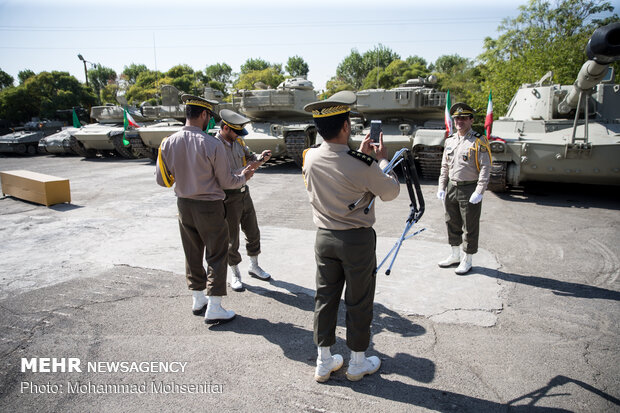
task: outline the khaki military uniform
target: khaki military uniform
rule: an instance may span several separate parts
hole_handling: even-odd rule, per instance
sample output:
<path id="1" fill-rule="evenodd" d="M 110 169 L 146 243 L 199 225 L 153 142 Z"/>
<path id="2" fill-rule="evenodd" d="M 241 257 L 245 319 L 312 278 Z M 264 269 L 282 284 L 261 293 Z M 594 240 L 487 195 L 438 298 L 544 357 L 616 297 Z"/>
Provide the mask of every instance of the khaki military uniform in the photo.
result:
<path id="1" fill-rule="evenodd" d="M 187 284 L 190 290 L 201 291 L 206 288 L 209 296 L 226 296 L 226 286 L 228 231 L 225 219 L 224 194 L 222 187 L 237 187 L 245 184 L 245 176 L 231 174 L 231 167 L 223 144 L 216 138 L 205 133 L 199 128 L 185 125 L 181 130 L 163 141 L 161 145 L 161 157 L 156 164 L 156 180 L 159 185 L 166 186 L 165 177 L 167 171 L 174 179 L 174 188 L 177 199 L 179 227 L 185 256 Z M 208 266 L 208 276 L 202 263 L 206 255 Z"/>
<path id="2" fill-rule="evenodd" d="M 247 255 L 251 257 L 259 255 L 261 251 L 260 240 L 260 232 L 254 207 L 250 194 L 249 186 L 243 184 L 242 186 L 233 188 L 223 188 L 226 195 L 224 202 L 226 209 L 226 221 L 228 225 L 229 238 L 228 257 L 228 264 L 232 266 L 237 265 L 241 262 L 239 233 L 240 226 L 246 238 L 246 247 Z M 228 142 L 219 134 L 216 137 L 222 142 L 226 150 L 232 170 L 236 174 L 240 173 L 248 163 L 257 160 L 257 156 L 249 149 L 243 140 L 239 136 L 232 144 Z"/>
<path id="3" fill-rule="evenodd" d="M 377 162 L 371 157 L 359 152 L 350 150 L 348 146 L 325 141 L 317 148 L 307 150 L 304 158 L 303 175 L 313 214 L 313 220 L 318 228 L 315 244 L 315 258 L 317 263 L 314 323 L 314 340 L 317 346 L 324 347 L 334 345 L 338 307 L 343 288 L 346 283 L 345 300 L 347 311 L 346 323 L 347 329 L 347 346 L 354 351 L 366 351 L 370 341 L 370 326 L 373 315 L 376 267 L 376 235 L 372 227 L 375 221 L 374 204 L 367 215 L 363 212 L 370 202 L 372 193 L 387 202 L 398 196 L 400 188 L 397 176 L 381 172 L 389 161 Z M 352 211 L 347 207 L 361 197 L 365 197 Z"/>
<path id="4" fill-rule="evenodd" d="M 488 184 L 490 175 L 491 161 L 486 138 L 471 129 L 464 137 L 455 134 L 446 139 L 439 181 L 439 189 L 446 191 L 444 203 L 445 207 L 445 218 L 450 246 L 457 246 L 463 244 L 463 251 L 468 254 L 474 254 L 478 251 L 479 224 L 482 202 L 475 204 L 470 203 L 469 200 L 474 191 L 483 194 Z"/>

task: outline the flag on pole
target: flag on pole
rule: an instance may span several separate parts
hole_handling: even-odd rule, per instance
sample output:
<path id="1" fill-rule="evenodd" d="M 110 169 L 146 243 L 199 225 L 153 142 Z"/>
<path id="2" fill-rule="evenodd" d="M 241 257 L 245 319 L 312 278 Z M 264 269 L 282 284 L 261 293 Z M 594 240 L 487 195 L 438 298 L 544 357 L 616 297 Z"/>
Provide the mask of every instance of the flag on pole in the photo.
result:
<path id="1" fill-rule="evenodd" d="M 141 127 L 135 121 L 131 115 L 127 110 L 128 109 L 124 108 L 124 126 L 123 141 L 123 145 L 125 146 L 129 146 L 130 142 L 126 139 L 126 137 L 125 133 L 129 127 L 137 128 Z"/>
<path id="2" fill-rule="evenodd" d="M 446 137 L 452 134 L 453 132 L 453 122 L 452 118 L 450 114 L 451 100 L 450 96 L 450 92 L 448 89 L 446 100 L 445 113 L 445 117 L 444 122 L 445 120 L 446 133 Z"/>
<path id="3" fill-rule="evenodd" d="M 486 115 L 485 122 L 484 126 L 486 131 L 486 135 L 487 139 L 491 139 L 492 126 L 493 122 L 493 110 L 492 95 L 492 91 L 490 91 L 488 101 L 488 103 Z"/>
<path id="4" fill-rule="evenodd" d="M 72 117 L 73 127 L 77 128 L 81 128 L 82 125 L 81 124 L 76 113 L 75 108 L 74 108 L 72 113 Z"/>

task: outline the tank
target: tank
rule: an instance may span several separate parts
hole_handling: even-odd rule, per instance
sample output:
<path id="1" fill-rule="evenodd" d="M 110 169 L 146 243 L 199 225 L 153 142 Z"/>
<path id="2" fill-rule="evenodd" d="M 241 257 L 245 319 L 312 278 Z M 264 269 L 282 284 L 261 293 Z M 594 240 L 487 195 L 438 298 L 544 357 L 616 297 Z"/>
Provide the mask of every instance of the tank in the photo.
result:
<path id="1" fill-rule="evenodd" d="M 271 150 L 273 157 L 290 157 L 301 167 L 303 151 L 315 143 L 317 133 L 311 114 L 303 110 L 305 105 L 318 100 L 311 81 L 301 78 L 290 78 L 279 84 L 276 89 L 239 90 L 233 97 L 233 106 L 252 121 L 246 127 L 248 134 L 244 139 L 247 145 L 255 152 L 259 153 L 265 150 Z"/>
<path id="2" fill-rule="evenodd" d="M 608 65 L 620 58 L 620 22 L 598 28 L 587 43 L 586 52 L 589 60 L 584 63 L 573 85 L 553 84 L 551 71 L 535 83 L 522 85 L 514 96 L 505 115 L 493 123 L 493 135 L 490 143 L 493 160 L 489 189 L 498 193 L 530 181 L 610 185 L 620 185 L 620 85 L 614 83 L 613 68 Z"/>
<path id="3" fill-rule="evenodd" d="M 25 123 L 24 127 L 11 133 L 0 136 L 0 152 L 35 155 L 38 151 L 39 141 L 45 137 L 60 131 L 63 125 L 61 121 L 37 120 Z"/>
<path id="4" fill-rule="evenodd" d="M 73 127 L 64 127 L 61 131 L 45 137 L 39 141 L 38 148 L 40 153 L 46 153 L 58 155 L 76 155 L 77 153 L 73 148 L 75 145 L 76 138 L 74 136 L 75 133 L 81 129 Z"/>
<path id="5" fill-rule="evenodd" d="M 185 105 L 179 103 L 180 101 L 181 92 L 175 87 L 171 85 L 163 85 L 161 89 L 162 101 L 162 105 L 152 106 L 141 105 L 140 109 L 143 116 L 149 118 L 153 122 L 138 129 L 127 131 L 126 136 L 134 149 L 139 152 L 142 156 L 150 158 L 154 161 L 157 157 L 157 151 L 163 139 L 178 131 L 183 127 L 185 120 Z M 205 87 L 203 95 L 206 99 L 215 100 L 221 103 L 213 110 L 217 113 L 221 109 L 227 108 L 232 109 L 232 104 L 228 103 L 222 102 L 223 96 L 221 92 L 210 87 Z"/>
<path id="6" fill-rule="evenodd" d="M 446 101 L 446 93 L 439 91 L 435 88 L 437 81 L 436 77 L 431 75 L 426 78 L 411 79 L 397 87 L 392 89 L 369 89 L 356 92 L 357 100 L 355 109 L 362 117 L 352 117 L 352 133 L 350 147 L 357 149 L 360 143 L 369 131 L 370 120 L 381 120 L 384 143 L 388 150 L 388 154 L 390 158 L 399 150 L 403 148 L 412 149 L 413 156 L 421 175 L 425 178 L 437 178 L 440 170 L 445 134 L 445 128 L 443 120 Z"/>
<path id="7" fill-rule="evenodd" d="M 98 123 L 85 125 L 72 135 L 77 139 L 73 142 L 72 149 L 78 154 L 85 157 L 94 157 L 98 153 L 104 156 L 114 156 L 118 154 L 125 158 L 133 159 L 140 155 L 133 149 L 131 145 L 125 146 L 123 142 L 124 126 L 124 108 L 116 105 L 107 105 L 105 106 L 96 106 L 92 107 L 90 116 Z M 138 122 L 145 122 L 149 120 L 137 108 L 131 107 L 126 107 L 128 113 Z"/>

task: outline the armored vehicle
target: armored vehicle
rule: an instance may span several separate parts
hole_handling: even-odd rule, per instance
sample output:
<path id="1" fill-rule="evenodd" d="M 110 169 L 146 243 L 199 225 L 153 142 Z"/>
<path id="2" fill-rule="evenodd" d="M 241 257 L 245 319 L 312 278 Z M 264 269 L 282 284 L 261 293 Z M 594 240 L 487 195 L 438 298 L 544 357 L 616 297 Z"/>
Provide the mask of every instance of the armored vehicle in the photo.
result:
<path id="1" fill-rule="evenodd" d="M 381 120 L 384 140 L 390 158 L 401 148 L 412 148 L 414 159 L 422 176 L 426 178 L 438 178 L 440 168 L 445 136 L 445 129 L 443 121 L 446 98 L 446 93 L 438 91 L 435 87 L 437 81 L 436 77 L 432 75 L 426 78 L 411 79 L 398 87 L 391 89 L 370 89 L 357 92 L 357 99 L 355 110 L 361 114 L 362 118 L 352 118 L 352 140 L 351 145 L 357 148 L 369 130 L 369 120 Z"/>
<path id="2" fill-rule="evenodd" d="M 59 154 L 77 154 L 73 148 L 76 146 L 76 139 L 73 135 L 81 128 L 69 127 L 64 127 L 61 131 L 45 137 L 39 141 L 38 148 L 40 153 Z"/>
<path id="3" fill-rule="evenodd" d="M 493 161 L 489 190 L 502 191 L 525 182 L 534 181 L 613 185 L 620 185 L 620 85 L 615 83 L 612 68 L 608 65 L 620 58 L 620 22 L 597 28 L 587 45 L 586 50 L 589 60 L 584 63 L 573 85 L 552 84 L 552 72 L 548 73 L 536 83 L 522 85 L 510 103 L 506 115 L 493 123 L 493 134 L 497 139 L 490 141 Z"/>
<path id="4" fill-rule="evenodd" d="M 124 126 L 124 108 L 120 106 L 110 105 L 104 106 L 96 106 L 92 107 L 90 116 L 98 122 L 84 126 L 74 133 L 76 139 L 72 148 L 78 154 L 85 157 L 92 157 L 99 153 L 105 156 L 113 156 L 118 153 L 123 157 L 132 159 L 136 157 L 136 153 L 132 150 L 131 145 L 125 146 L 123 142 Z M 149 120 L 135 108 L 127 107 L 127 111 L 136 121 L 143 122 Z"/>
<path id="5" fill-rule="evenodd" d="M 22 130 L 18 130 L 0 137 L 0 152 L 8 152 L 33 155 L 37 153 L 38 149 L 39 141 L 46 136 L 53 134 L 61 130 L 63 125 L 62 122 L 45 120 L 42 121 L 34 120 L 25 124 Z"/>
<path id="6" fill-rule="evenodd" d="M 255 152 L 261 152 L 265 150 L 271 150 L 273 157 L 283 157 L 288 156 L 301 166 L 303 151 L 315 143 L 317 133 L 311 114 L 303 110 L 305 105 L 317 100 L 317 96 L 313 88 L 312 82 L 302 78 L 291 78 L 284 81 L 275 89 L 239 90 L 233 97 L 233 106 L 252 121 L 246 127 L 249 133 L 245 139 L 246 144 Z"/>
<path id="7" fill-rule="evenodd" d="M 157 156 L 157 152 L 162 140 L 166 137 L 171 135 L 181 129 L 184 124 L 185 118 L 185 105 L 179 103 L 181 92 L 173 86 L 169 85 L 165 85 L 161 87 L 162 105 L 154 106 L 148 106 L 142 105 L 140 108 L 143 116 L 148 118 L 154 122 L 138 129 L 127 132 L 126 137 L 130 142 L 133 149 L 137 151 L 143 156 L 155 160 Z M 206 86 L 203 93 L 204 98 L 221 102 L 223 94 L 219 91 Z M 226 107 L 231 108 L 231 105 L 223 102 L 213 109 L 216 113 L 221 109 Z"/>

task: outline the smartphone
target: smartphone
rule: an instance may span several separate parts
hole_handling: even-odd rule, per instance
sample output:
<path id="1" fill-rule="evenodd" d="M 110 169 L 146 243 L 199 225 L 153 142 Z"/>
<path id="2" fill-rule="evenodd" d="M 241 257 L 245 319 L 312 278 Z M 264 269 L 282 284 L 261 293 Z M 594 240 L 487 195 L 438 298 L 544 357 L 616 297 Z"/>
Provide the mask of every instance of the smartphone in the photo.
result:
<path id="1" fill-rule="evenodd" d="M 380 135 L 381 131 L 381 120 L 371 120 L 370 136 L 373 143 L 374 144 L 379 144 Z"/>

